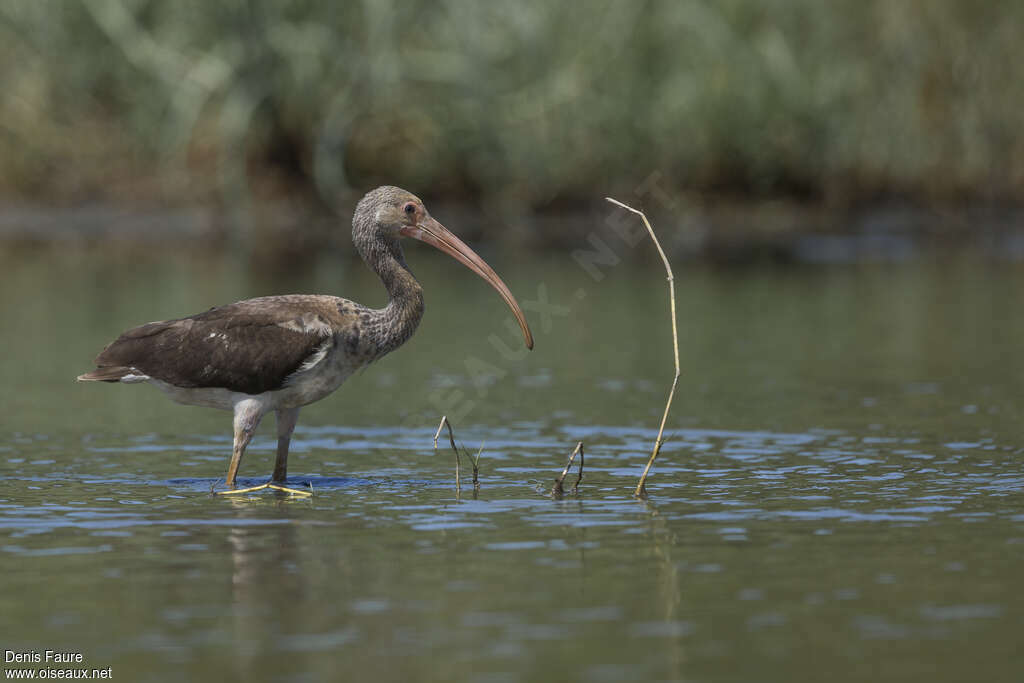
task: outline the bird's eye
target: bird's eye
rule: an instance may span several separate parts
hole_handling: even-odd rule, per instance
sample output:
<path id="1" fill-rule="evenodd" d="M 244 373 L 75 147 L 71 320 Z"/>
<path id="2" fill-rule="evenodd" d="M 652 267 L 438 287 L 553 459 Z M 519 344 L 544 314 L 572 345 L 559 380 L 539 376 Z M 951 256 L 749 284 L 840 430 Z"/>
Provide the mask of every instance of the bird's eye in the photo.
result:
<path id="1" fill-rule="evenodd" d="M 409 201 L 404 207 L 404 212 L 410 215 L 415 213 L 416 209 L 415 204 Z"/>

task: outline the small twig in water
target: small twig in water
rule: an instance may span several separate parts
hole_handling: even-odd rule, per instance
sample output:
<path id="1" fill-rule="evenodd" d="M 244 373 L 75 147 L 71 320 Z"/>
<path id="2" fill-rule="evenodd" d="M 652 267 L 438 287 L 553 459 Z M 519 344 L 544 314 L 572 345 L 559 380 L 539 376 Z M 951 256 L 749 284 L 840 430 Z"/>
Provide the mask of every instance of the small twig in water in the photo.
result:
<path id="1" fill-rule="evenodd" d="M 455 444 L 452 427 L 445 414 L 441 419 L 440 423 L 433 440 L 435 452 L 437 448 L 437 442 L 443 428 L 447 426 L 451 448 L 454 452 L 456 457 L 456 465 L 455 476 L 456 490 L 460 491 L 460 463 L 459 452 Z"/>
<path id="2" fill-rule="evenodd" d="M 583 441 L 577 443 L 575 448 L 570 455 L 566 464 L 560 476 L 556 479 L 550 495 L 557 497 L 564 494 L 563 482 L 571 467 L 577 453 L 580 455 L 580 460 L 578 477 L 575 483 L 572 491 L 573 495 L 577 495 L 579 485 L 583 478 L 583 470 L 584 454 Z"/>
<path id="3" fill-rule="evenodd" d="M 476 456 L 472 459 L 473 471 L 473 480 L 474 488 L 479 488 L 480 484 L 479 483 L 478 475 L 479 469 L 479 462 L 485 443 L 483 440 Z"/>
<path id="4" fill-rule="evenodd" d="M 674 279 L 669 262 L 656 236 L 650 223 L 644 213 L 612 198 L 606 197 L 608 201 L 629 211 L 640 216 L 650 235 L 663 262 L 666 271 L 669 287 L 675 370 L 674 375 L 655 444 L 650 458 L 644 470 L 634 493 L 635 497 L 646 497 L 645 483 L 649 472 L 664 442 L 663 433 L 680 374 L 680 370 L 676 316 L 676 308 L 674 284 Z"/>
<path id="5" fill-rule="evenodd" d="M 579 442 L 578 445 L 580 453 L 580 459 L 577 479 L 574 484 L 572 492 L 574 496 L 579 494 L 578 493 L 579 486 L 583 479 L 584 455 L 583 442 Z"/>
<path id="6" fill-rule="evenodd" d="M 482 441 L 479 451 L 475 457 L 471 457 L 464 449 L 460 451 L 454 440 L 452 425 L 445 415 L 442 418 L 434 437 L 434 449 L 437 450 L 437 442 L 443 428 L 447 427 L 451 447 L 456 457 L 456 488 L 457 492 L 461 490 L 460 469 L 460 456 L 466 457 L 472 464 L 474 488 L 479 488 L 479 461 L 485 444 Z"/>

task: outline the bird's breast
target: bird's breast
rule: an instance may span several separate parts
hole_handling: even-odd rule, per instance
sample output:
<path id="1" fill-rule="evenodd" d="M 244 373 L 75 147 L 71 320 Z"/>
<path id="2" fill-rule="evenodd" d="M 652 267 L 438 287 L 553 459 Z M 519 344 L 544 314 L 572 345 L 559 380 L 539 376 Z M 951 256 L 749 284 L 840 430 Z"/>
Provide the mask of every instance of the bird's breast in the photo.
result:
<path id="1" fill-rule="evenodd" d="M 322 354 L 318 354 L 313 357 L 288 380 L 285 387 L 274 393 L 278 394 L 276 404 L 286 407 L 302 406 L 320 400 L 338 389 L 352 374 L 366 366 L 374 360 L 374 354 L 350 334 L 338 334 L 326 341 Z"/>

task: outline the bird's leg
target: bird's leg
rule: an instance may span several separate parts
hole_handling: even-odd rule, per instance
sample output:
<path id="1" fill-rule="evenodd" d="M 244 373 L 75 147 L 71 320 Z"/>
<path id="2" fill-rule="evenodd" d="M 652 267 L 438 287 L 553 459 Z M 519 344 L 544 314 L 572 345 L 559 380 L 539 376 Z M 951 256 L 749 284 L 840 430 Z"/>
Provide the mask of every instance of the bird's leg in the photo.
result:
<path id="1" fill-rule="evenodd" d="M 313 492 L 288 488 L 282 485 L 286 475 L 286 464 L 290 439 L 298 414 L 298 408 L 278 410 L 277 414 L 279 438 L 277 459 L 273 479 L 269 482 L 256 486 L 242 489 L 235 488 L 236 476 L 244 452 L 264 413 L 264 406 L 258 399 L 246 399 L 235 404 L 234 419 L 234 446 L 231 460 L 226 478 L 226 483 L 230 490 L 217 492 L 221 494 L 241 494 L 269 488 L 291 494 L 311 496 Z"/>
<path id="2" fill-rule="evenodd" d="M 226 478 L 226 485 L 234 489 L 236 481 L 236 475 L 244 452 L 264 413 L 262 404 L 258 400 L 252 399 L 246 399 L 234 404 L 234 440 L 233 451 Z"/>
<path id="3" fill-rule="evenodd" d="M 271 482 L 283 484 L 287 477 L 287 462 L 291 437 L 297 422 L 299 407 L 292 408 L 280 408 L 276 410 L 277 431 L 278 435 L 276 462 Z"/>

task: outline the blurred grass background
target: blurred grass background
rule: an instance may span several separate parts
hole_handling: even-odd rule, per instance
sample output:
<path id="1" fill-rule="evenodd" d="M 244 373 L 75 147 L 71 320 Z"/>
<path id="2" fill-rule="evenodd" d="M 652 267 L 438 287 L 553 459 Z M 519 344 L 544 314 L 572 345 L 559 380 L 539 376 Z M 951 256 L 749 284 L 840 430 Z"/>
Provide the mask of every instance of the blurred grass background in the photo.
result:
<path id="1" fill-rule="evenodd" d="M 523 217 L 574 210 L 610 193 L 629 201 L 652 172 L 666 192 L 690 202 L 740 204 L 773 201 L 836 212 L 894 198 L 927 207 L 1018 205 L 1024 197 L 1024 39 L 1024 3 L 947 0 L 726 0 L 715 2 L 684 0 L 482 3 L 466 0 L 424 1 L 232 0 L 223 2 L 135 0 L 11 0 L 0 5 L 0 78 L 0 196 L 8 203 L 76 206 L 90 202 L 219 207 L 225 224 L 251 217 L 253 205 L 286 206 L 285 215 L 257 212 L 290 234 L 310 216 L 349 206 L 366 189 L 381 183 L 401 184 L 429 200 L 469 203 L 493 217 L 492 228 L 516 224 L 519 241 L 545 246 L 563 239 L 547 223 Z"/>

